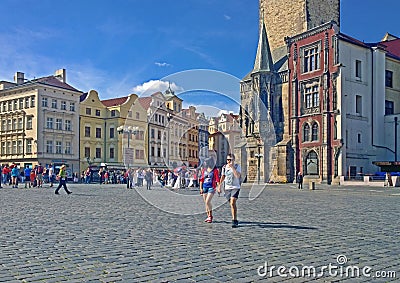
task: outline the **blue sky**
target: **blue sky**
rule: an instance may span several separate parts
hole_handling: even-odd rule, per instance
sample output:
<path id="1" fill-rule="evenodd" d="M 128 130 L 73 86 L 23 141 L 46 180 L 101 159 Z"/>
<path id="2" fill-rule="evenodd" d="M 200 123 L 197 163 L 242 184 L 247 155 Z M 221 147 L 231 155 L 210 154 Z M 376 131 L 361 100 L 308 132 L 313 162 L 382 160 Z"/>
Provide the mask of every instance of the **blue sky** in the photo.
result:
<path id="1" fill-rule="evenodd" d="M 258 0 L 101 0 L 62 0 L 58 1 L 42 0 L 1 0 L 2 14 L 0 18 L 0 80 L 12 81 L 15 71 L 25 72 L 25 77 L 30 79 L 53 74 L 59 68 L 67 68 L 67 81 L 76 88 L 85 92 L 91 89 L 98 90 L 101 99 L 124 96 L 143 89 L 143 85 L 150 81 L 158 81 L 164 78 L 174 78 L 188 70 L 198 69 L 213 70 L 224 73 L 231 83 L 231 77 L 237 78 L 236 83 L 252 69 L 258 38 Z M 400 26 L 397 21 L 400 2 L 396 0 L 341 0 L 341 31 L 360 40 L 367 42 L 375 42 L 380 40 L 387 31 L 400 37 Z M 220 103 L 218 98 L 214 97 L 203 102 L 207 104 Z M 178 88 L 182 88 L 186 91 L 194 90 L 177 84 Z"/>

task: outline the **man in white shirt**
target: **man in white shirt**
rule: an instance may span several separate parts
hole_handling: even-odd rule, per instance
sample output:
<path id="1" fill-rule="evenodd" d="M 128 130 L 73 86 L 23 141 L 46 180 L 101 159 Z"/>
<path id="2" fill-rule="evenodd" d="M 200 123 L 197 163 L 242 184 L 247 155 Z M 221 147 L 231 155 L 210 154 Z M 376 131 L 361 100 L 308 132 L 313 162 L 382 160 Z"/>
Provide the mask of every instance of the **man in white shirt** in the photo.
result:
<path id="1" fill-rule="evenodd" d="M 240 182 L 241 172 L 241 168 L 239 164 L 234 164 L 235 158 L 234 154 L 227 154 L 227 164 L 223 166 L 221 176 L 220 184 L 218 187 L 218 192 L 221 193 L 221 185 L 224 181 L 225 193 L 225 197 L 229 200 L 231 208 L 232 218 L 232 228 L 238 227 L 237 212 L 237 207 L 236 203 L 238 198 L 241 185 Z"/>

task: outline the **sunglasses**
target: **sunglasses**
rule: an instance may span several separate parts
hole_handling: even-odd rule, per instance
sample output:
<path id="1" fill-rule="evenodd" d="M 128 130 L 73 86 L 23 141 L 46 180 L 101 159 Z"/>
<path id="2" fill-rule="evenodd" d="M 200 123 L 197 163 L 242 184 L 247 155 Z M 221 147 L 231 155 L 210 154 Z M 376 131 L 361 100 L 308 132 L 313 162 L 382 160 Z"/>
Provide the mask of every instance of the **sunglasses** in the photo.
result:
<path id="1" fill-rule="evenodd" d="M 231 161 L 233 159 L 227 159 L 227 161 Z"/>

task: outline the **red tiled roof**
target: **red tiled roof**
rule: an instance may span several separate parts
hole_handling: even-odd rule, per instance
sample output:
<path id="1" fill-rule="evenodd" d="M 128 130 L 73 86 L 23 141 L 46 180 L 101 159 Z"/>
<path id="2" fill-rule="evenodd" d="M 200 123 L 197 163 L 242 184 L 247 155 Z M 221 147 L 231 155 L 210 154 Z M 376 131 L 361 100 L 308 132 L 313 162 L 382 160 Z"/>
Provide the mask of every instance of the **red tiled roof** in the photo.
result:
<path id="1" fill-rule="evenodd" d="M 149 109 L 150 107 L 150 105 L 152 101 L 152 97 L 140 97 L 138 98 L 139 102 L 145 110 Z"/>
<path id="2" fill-rule="evenodd" d="M 121 105 L 126 102 L 129 97 L 127 96 L 124 97 L 116 98 L 105 100 L 101 100 L 102 104 L 106 106 L 107 107 L 117 106 Z"/>
<path id="3" fill-rule="evenodd" d="M 57 87 L 74 91 L 81 92 L 70 85 L 61 81 L 54 76 L 47 76 L 49 77 L 44 77 L 32 80 L 33 82 L 37 82 L 41 84 Z M 25 83 L 29 83 L 29 80 L 28 82 Z"/>
<path id="4" fill-rule="evenodd" d="M 384 45 L 385 46 L 387 51 L 392 54 L 398 57 L 400 57 L 400 39 L 395 39 L 393 40 L 380 42 L 380 44 Z"/>

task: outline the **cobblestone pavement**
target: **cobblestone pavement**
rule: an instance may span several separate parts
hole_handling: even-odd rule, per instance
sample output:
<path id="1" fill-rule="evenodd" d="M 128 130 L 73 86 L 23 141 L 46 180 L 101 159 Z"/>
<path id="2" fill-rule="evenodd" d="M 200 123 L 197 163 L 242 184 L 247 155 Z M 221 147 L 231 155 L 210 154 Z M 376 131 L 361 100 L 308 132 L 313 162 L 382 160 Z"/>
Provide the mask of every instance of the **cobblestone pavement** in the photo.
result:
<path id="1" fill-rule="evenodd" d="M 399 244 L 400 188 L 331 187 L 318 185 L 316 190 L 297 190 L 294 184 L 280 185 L 269 185 L 263 190 L 246 186 L 242 190 L 238 203 L 239 228 L 231 229 L 230 209 L 222 197 L 214 196 L 214 224 L 204 223 L 205 214 L 192 214 L 203 211 L 202 199 L 195 190 L 182 191 L 178 194 L 158 187 L 148 191 L 144 188 L 128 190 L 121 185 L 68 184 L 73 193 L 67 196 L 63 190 L 57 196 L 51 188 L 35 189 L 0 189 L 0 282 L 220 282 L 400 282 L 400 248 Z M 360 277 L 355 279 L 356 271 L 360 269 Z"/>

